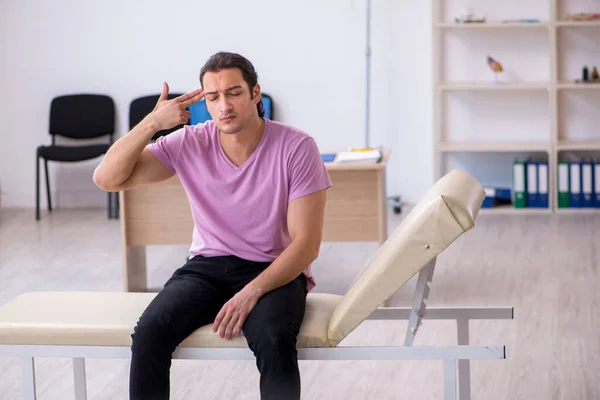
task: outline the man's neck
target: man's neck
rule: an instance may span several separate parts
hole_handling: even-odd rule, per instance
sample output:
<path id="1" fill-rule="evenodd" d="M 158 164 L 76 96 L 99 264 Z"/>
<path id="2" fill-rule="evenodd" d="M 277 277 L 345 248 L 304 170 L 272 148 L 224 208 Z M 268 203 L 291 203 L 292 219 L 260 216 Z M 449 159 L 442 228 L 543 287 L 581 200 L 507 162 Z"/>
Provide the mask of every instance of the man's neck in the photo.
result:
<path id="1" fill-rule="evenodd" d="M 228 134 L 221 132 L 219 132 L 221 146 L 225 154 L 233 164 L 234 163 L 237 167 L 245 163 L 256 149 L 261 140 L 264 133 L 265 125 L 264 119 L 258 118 L 249 126 L 245 129 L 235 134 Z"/>

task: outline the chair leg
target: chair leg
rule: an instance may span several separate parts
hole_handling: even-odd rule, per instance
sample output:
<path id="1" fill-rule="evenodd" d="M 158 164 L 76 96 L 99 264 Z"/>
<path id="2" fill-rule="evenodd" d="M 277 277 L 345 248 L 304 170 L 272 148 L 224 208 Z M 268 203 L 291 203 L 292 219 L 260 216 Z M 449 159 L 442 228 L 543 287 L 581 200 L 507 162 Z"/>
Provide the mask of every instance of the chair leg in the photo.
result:
<path id="1" fill-rule="evenodd" d="M 46 183 L 47 198 L 48 208 L 49 211 L 52 211 L 52 206 L 51 195 L 49 179 L 48 163 L 47 160 L 44 160 L 45 167 Z"/>
<path id="2" fill-rule="evenodd" d="M 120 217 L 120 207 L 119 192 L 116 192 L 115 195 L 115 204 L 114 211 L 115 219 L 119 219 Z"/>
<path id="3" fill-rule="evenodd" d="M 36 220 L 40 220 L 40 203 L 39 184 L 39 156 L 36 156 L 36 186 L 35 190 L 36 196 Z"/>
<path id="4" fill-rule="evenodd" d="M 110 192 L 108 192 L 108 219 L 112 219 L 113 215 L 113 210 L 112 193 Z"/>

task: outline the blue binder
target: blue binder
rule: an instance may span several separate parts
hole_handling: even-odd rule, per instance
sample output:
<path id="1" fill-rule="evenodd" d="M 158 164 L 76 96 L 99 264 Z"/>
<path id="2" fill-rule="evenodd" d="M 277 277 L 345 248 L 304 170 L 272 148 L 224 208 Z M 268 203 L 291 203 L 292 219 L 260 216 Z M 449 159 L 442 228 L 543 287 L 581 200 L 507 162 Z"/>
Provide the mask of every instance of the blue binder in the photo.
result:
<path id="1" fill-rule="evenodd" d="M 335 158 L 336 154 L 334 153 L 322 153 L 321 155 L 323 162 L 333 162 Z"/>
<path id="2" fill-rule="evenodd" d="M 510 188 L 502 187 L 484 186 L 485 193 L 485 197 L 482 203 L 481 208 L 490 208 L 502 205 L 509 205 L 512 201 L 512 192 Z"/>
<path id="3" fill-rule="evenodd" d="M 538 194 L 538 168 L 536 162 L 526 162 L 526 184 L 527 200 L 526 207 L 531 208 L 535 208 L 539 207 Z"/>
<path id="4" fill-rule="evenodd" d="M 549 208 L 549 185 L 548 162 L 537 162 L 538 183 L 537 206 L 541 208 Z"/>
<path id="5" fill-rule="evenodd" d="M 495 198 L 499 200 L 511 201 L 512 197 L 511 189 L 509 188 L 495 188 Z"/>
<path id="6" fill-rule="evenodd" d="M 581 188 L 582 192 L 581 201 L 581 206 L 583 207 L 590 208 L 594 206 L 594 199 L 593 188 L 594 184 L 593 173 L 593 164 L 590 162 L 582 162 L 581 165 Z"/>
<path id="7" fill-rule="evenodd" d="M 594 195 L 594 207 L 599 208 L 600 208 L 600 164 L 599 162 L 595 162 L 594 164 L 593 162 L 594 170 L 593 174 L 594 184 L 594 189 L 593 187 Z"/>
<path id="8" fill-rule="evenodd" d="M 576 208 L 580 208 L 582 204 L 581 193 L 581 163 L 577 162 L 571 162 L 569 165 L 569 174 L 570 188 L 569 203 L 569 207 Z"/>
<path id="9" fill-rule="evenodd" d="M 494 200 L 495 198 L 495 189 L 493 188 L 488 187 L 484 187 L 485 195 L 485 197 L 482 203 L 481 208 L 492 208 L 495 204 Z"/>

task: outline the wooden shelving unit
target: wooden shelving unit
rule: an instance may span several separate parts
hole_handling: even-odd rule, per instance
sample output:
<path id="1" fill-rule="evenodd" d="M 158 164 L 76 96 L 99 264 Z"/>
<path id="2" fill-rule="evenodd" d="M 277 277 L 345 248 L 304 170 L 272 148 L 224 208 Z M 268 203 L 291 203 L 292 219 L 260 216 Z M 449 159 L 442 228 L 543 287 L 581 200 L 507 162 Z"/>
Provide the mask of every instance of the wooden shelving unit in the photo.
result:
<path id="1" fill-rule="evenodd" d="M 600 90 L 600 83 L 586 84 L 582 84 L 570 82 L 560 81 L 562 82 L 557 83 L 557 89 L 562 89 L 583 90 Z"/>
<path id="2" fill-rule="evenodd" d="M 599 212 L 600 209 L 558 209 L 557 178 L 557 164 L 564 152 L 588 153 L 597 152 L 600 158 L 600 128 L 593 132 L 589 128 L 585 133 L 587 138 L 572 138 L 561 127 L 567 124 L 562 119 L 567 111 L 561 105 L 561 96 L 600 96 L 600 83 L 575 83 L 580 74 L 566 73 L 564 65 L 567 52 L 582 51 L 568 47 L 574 40 L 561 40 L 563 35 L 572 35 L 572 31 L 583 34 L 588 41 L 600 40 L 600 21 L 577 21 L 563 20 L 569 0 L 547 0 L 547 11 L 543 18 L 537 18 L 540 22 L 505 22 L 491 19 L 483 23 L 459 23 L 452 21 L 453 15 L 449 15 L 450 3 L 461 0 L 433 0 L 432 24 L 433 50 L 433 109 L 434 179 L 438 179 L 448 171 L 448 157 L 461 153 L 464 156 L 489 153 L 515 154 L 515 159 L 524 154 L 535 154 L 549 161 L 549 209 L 528 208 L 515 210 L 512 206 L 481 210 L 487 213 L 541 214 L 558 212 L 568 214 Z M 472 39 L 484 34 L 490 37 L 527 42 L 533 35 L 546 37 L 546 74 L 541 74 L 541 79 L 509 79 L 502 82 L 484 81 L 480 79 L 446 79 L 446 65 L 448 35 L 456 35 L 460 38 Z M 471 94 L 481 96 L 515 96 L 515 99 L 532 96 L 539 101 L 542 97 L 547 103 L 543 109 L 547 111 L 548 121 L 544 140 L 531 140 L 525 137 L 521 142 L 486 136 L 484 132 L 468 139 L 453 140 L 448 137 L 450 112 L 445 104 L 447 96 L 466 96 Z M 587 12 L 600 12 L 597 2 L 587 0 L 588 10 L 579 10 Z M 600 70 L 600 52 L 596 54 L 586 54 L 596 65 Z M 486 2 L 475 2 L 478 12 L 486 13 Z M 539 63 L 541 51 L 534 50 L 535 62 Z M 598 102 L 597 116 L 600 127 L 600 102 Z M 517 56 L 526 59 L 530 55 L 524 52 Z M 481 48 L 483 40 L 478 40 L 477 45 Z M 582 2 L 578 0 L 576 7 L 582 7 Z M 512 163 L 506 167 L 512 171 Z M 506 4 L 506 9 L 510 9 L 511 5 Z M 587 64 L 591 72 L 592 64 Z M 469 66 L 469 71 L 475 67 Z M 454 66 L 455 73 L 458 67 Z"/>
<path id="3" fill-rule="evenodd" d="M 558 27 L 599 27 L 600 25 L 600 21 L 558 21 L 554 24 Z"/>
<path id="4" fill-rule="evenodd" d="M 500 83 L 496 84 L 492 83 L 468 82 L 444 82 L 437 85 L 438 90 L 443 91 L 473 91 L 477 90 L 490 91 L 520 91 L 543 90 L 550 90 L 551 87 L 549 83 L 542 82 L 540 83 Z"/>
<path id="5" fill-rule="evenodd" d="M 553 211 L 549 208 L 517 208 L 510 206 L 499 206 L 492 208 L 481 208 L 480 213 L 485 214 L 505 214 L 509 215 L 514 214 L 549 214 Z M 579 209 L 579 213 L 583 213 L 583 210 L 592 210 L 590 209 Z M 571 210 L 576 210 L 574 209 L 568 209 Z"/>
<path id="6" fill-rule="evenodd" d="M 438 152 L 520 152 L 546 152 L 550 151 L 549 143 L 545 142 L 475 142 L 457 142 L 453 143 L 441 142 L 438 145 Z"/>
<path id="7" fill-rule="evenodd" d="M 434 26 L 439 28 L 454 29 L 511 29 L 515 28 L 524 29 L 547 28 L 551 27 L 551 24 L 547 22 L 525 23 L 504 22 L 498 21 L 488 21 L 485 23 L 478 23 L 462 24 L 454 22 L 446 22 L 434 23 Z"/>
<path id="8" fill-rule="evenodd" d="M 559 140 L 557 143 L 557 151 L 566 150 L 582 151 L 589 150 L 591 151 L 596 150 L 600 151 L 600 140 L 594 141 L 579 141 Z"/>

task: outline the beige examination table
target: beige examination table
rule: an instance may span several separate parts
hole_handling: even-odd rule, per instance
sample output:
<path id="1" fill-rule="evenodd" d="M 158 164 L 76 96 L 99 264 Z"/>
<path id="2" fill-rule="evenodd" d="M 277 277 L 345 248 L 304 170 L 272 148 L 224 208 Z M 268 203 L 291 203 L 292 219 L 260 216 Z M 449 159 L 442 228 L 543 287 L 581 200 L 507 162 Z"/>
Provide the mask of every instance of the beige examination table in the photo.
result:
<path id="1" fill-rule="evenodd" d="M 504 345 L 476 346 L 469 345 L 469 319 L 513 319 L 513 307 L 477 308 L 426 308 L 426 300 L 430 290 L 436 257 L 464 233 L 473 228 L 484 197 L 483 187 L 472 177 L 457 169 L 439 179 L 379 249 L 373 259 L 355 279 L 344 295 L 309 293 L 306 314 L 298 339 L 299 360 L 440 360 L 443 368 L 444 400 L 470 399 L 470 360 L 506 359 Z M 0 357 L 18 357 L 22 359 L 24 400 L 36 400 L 34 358 L 39 357 L 65 357 L 73 359 L 75 399 L 86 400 L 85 358 L 126 358 L 130 356 L 131 334 L 140 315 L 155 294 L 151 293 L 116 292 L 33 292 L 21 294 L 0 308 Z M 209 325 L 200 328 L 182 342 L 173 355 L 173 359 L 254 360 L 243 335 L 229 341 L 213 334 Z M 366 319 L 389 320 L 409 320 L 403 346 L 381 346 L 365 344 L 357 347 L 339 343 Z M 458 344 L 451 346 L 414 346 L 413 341 L 423 319 L 457 320 Z M 418 275 L 412 308 L 384 307 L 385 301 L 416 274 Z"/>

